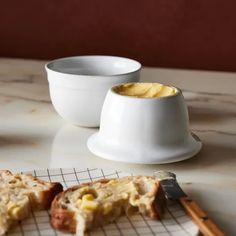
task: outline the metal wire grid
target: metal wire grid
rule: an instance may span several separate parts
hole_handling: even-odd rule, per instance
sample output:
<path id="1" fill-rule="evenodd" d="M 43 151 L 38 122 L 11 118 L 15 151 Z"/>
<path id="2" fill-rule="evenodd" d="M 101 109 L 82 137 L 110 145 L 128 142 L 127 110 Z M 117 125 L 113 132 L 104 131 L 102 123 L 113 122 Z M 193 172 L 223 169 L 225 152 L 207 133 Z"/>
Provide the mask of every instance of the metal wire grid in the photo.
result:
<path id="1" fill-rule="evenodd" d="M 125 216 L 121 217 L 113 223 L 99 228 L 87 234 L 93 236 L 139 236 L 143 235 L 148 236 L 158 235 L 159 236 L 167 236 L 171 235 L 178 236 L 194 236 L 199 234 L 198 228 L 182 209 L 179 204 L 169 200 L 166 212 L 161 221 L 153 220 L 138 214 L 130 217 Z M 35 170 L 29 173 L 44 180 L 54 182 L 59 182 L 63 185 L 65 189 L 71 186 L 86 182 L 94 181 L 103 178 L 118 178 L 123 176 L 127 176 L 132 174 L 108 170 L 98 169 L 90 169 L 88 168 L 84 170 L 75 168 L 71 169 L 55 169 Z M 50 224 L 50 211 L 32 211 L 29 218 L 17 224 L 6 236 L 60 236 L 73 235 L 71 234 L 66 234 L 53 229 Z"/>

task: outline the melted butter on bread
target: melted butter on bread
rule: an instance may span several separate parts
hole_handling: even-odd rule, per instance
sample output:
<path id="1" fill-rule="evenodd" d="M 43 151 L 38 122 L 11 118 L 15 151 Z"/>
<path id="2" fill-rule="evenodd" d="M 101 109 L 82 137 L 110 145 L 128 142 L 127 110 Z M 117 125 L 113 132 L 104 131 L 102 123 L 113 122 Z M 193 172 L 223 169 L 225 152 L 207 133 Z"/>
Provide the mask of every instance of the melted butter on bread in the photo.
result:
<path id="1" fill-rule="evenodd" d="M 164 195 L 159 184 L 159 182 L 152 177 L 148 176 L 135 176 L 133 177 L 125 177 L 118 179 L 103 180 L 92 183 L 83 184 L 81 185 L 67 190 L 59 197 L 55 199 L 52 205 L 52 225 L 57 227 L 63 220 L 57 223 L 57 218 L 53 218 L 57 216 L 56 208 L 61 208 L 69 212 L 73 212 L 76 217 L 77 221 L 76 231 L 78 235 L 83 235 L 83 231 L 111 222 L 115 220 L 124 213 L 128 214 L 138 212 L 153 218 L 159 218 L 162 210 L 156 211 L 154 206 L 156 198 L 160 198 L 163 206 L 164 204 Z M 72 228 L 69 232 L 75 232 Z M 61 225 L 59 226 L 62 228 L 65 226 Z"/>

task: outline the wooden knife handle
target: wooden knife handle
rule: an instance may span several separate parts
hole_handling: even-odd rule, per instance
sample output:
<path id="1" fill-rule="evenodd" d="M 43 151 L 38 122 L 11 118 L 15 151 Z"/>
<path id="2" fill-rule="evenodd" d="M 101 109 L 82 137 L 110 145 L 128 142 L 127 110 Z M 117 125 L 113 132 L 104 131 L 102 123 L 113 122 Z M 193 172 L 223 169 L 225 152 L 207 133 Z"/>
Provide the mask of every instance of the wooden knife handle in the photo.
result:
<path id="1" fill-rule="evenodd" d="M 182 206 L 183 206 L 186 211 L 192 218 L 198 226 L 201 232 L 204 236 L 223 236 L 225 235 L 223 231 L 214 223 L 200 207 L 196 202 L 188 197 L 183 197 L 179 199 Z"/>

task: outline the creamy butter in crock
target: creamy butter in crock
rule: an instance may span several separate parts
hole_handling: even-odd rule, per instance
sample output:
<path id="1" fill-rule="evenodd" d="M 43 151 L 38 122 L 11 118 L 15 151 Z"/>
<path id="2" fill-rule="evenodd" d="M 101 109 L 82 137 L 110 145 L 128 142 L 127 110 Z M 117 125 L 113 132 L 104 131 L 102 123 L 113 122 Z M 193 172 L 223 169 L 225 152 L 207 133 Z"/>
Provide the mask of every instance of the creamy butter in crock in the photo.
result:
<path id="1" fill-rule="evenodd" d="M 158 83 L 128 83 L 115 87 L 113 90 L 119 94 L 128 96 L 139 97 L 147 98 L 164 97 L 174 95 L 179 91 L 175 88 L 170 86 L 168 86 Z"/>

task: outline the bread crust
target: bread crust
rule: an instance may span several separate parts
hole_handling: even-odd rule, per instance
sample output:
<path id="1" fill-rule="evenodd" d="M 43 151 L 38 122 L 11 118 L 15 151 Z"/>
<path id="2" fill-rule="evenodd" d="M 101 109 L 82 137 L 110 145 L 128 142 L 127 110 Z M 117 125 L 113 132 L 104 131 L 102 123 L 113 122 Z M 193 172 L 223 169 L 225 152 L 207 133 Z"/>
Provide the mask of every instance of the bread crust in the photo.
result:
<path id="1" fill-rule="evenodd" d="M 75 187 L 73 187 L 73 188 L 65 190 L 65 191 L 58 194 L 54 199 L 51 205 L 51 224 L 54 228 L 58 230 L 67 232 L 74 233 L 76 232 L 76 228 L 77 222 L 76 223 L 75 213 L 66 209 L 60 208 L 58 202 L 60 198 L 64 193 L 69 191 L 73 189 L 75 189 Z"/>
<path id="2" fill-rule="evenodd" d="M 54 198 L 57 194 L 63 191 L 63 188 L 61 184 L 59 183 L 54 182 L 52 183 L 51 184 L 50 190 L 46 191 L 45 190 L 42 194 L 42 200 L 41 205 L 36 209 L 47 209 L 45 210 L 49 209 Z"/>
<path id="3" fill-rule="evenodd" d="M 55 229 L 60 230 L 65 232 L 76 233 L 76 227 L 78 223 L 78 219 L 76 218 L 76 214 L 74 211 L 66 209 L 62 209 L 61 205 L 59 203 L 60 198 L 62 198 L 66 193 L 75 191 L 76 190 L 84 186 L 91 186 L 95 183 L 106 183 L 113 179 L 100 179 L 93 182 L 83 183 L 79 185 L 74 186 L 58 194 L 54 199 L 51 206 L 51 224 Z M 146 213 L 147 216 L 153 219 L 160 219 L 163 212 L 163 210 L 165 206 L 165 196 L 160 184 L 157 180 L 155 186 L 148 194 L 151 196 L 155 196 L 155 199 L 150 206 L 149 210 Z M 135 178 L 142 178 L 147 176 L 126 176 L 128 177 L 122 177 L 127 179 L 132 180 Z"/>

